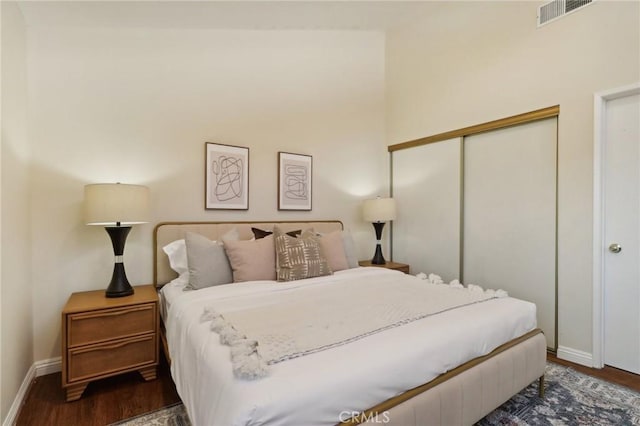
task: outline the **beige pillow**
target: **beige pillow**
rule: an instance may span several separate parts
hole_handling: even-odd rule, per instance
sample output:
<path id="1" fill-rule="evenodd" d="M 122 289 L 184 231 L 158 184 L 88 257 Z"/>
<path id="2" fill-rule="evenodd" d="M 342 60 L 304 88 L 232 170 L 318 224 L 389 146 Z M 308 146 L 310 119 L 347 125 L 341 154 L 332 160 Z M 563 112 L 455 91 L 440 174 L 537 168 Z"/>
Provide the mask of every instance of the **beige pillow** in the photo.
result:
<path id="1" fill-rule="evenodd" d="M 273 236 L 269 236 L 256 240 L 244 240 L 240 241 L 224 240 L 224 247 L 233 271 L 233 282 L 240 282 L 258 280 L 276 280 L 276 275 L 274 241 Z"/>
<path id="2" fill-rule="evenodd" d="M 285 234 L 277 227 L 274 228 L 275 244 L 275 249 L 277 260 L 277 281 L 291 281 L 319 276 L 330 275 L 332 272 L 324 255 L 318 238 L 313 231 L 309 230 L 305 231 L 300 237 L 295 238 Z"/>
<path id="3" fill-rule="evenodd" d="M 334 272 L 342 270 L 349 269 L 349 266 L 345 252 L 342 231 L 334 231 L 320 237 L 319 241 L 323 252 L 330 268 Z"/>

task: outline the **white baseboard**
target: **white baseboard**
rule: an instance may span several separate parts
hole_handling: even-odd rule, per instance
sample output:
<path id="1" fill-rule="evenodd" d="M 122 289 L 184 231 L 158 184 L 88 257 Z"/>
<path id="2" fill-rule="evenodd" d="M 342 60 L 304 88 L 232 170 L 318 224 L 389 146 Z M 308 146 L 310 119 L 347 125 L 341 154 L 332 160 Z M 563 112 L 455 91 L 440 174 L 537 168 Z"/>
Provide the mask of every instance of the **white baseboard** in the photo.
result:
<path id="1" fill-rule="evenodd" d="M 13 426 L 17 420 L 18 413 L 21 406 L 25 398 L 30 387 L 31 382 L 35 379 L 36 375 L 36 368 L 34 363 L 29 369 L 21 385 L 18 390 L 17 394 L 3 422 L 3 426 Z"/>
<path id="2" fill-rule="evenodd" d="M 37 377 L 57 372 L 61 370 L 61 357 L 58 357 L 49 359 L 38 361 L 31 365 L 31 366 L 27 372 L 10 408 L 2 424 L 4 426 L 12 426 L 16 423 L 19 410 L 25 399 L 28 391 L 33 380 Z"/>
<path id="3" fill-rule="evenodd" d="M 593 358 L 592 354 L 582 351 L 562 346 L 558 346 L 557 353 L 557 357 L 564 360 L 569 361 L 585 366 L 589 367 L 593 367 Z"/>
<path id="4" fill-rule="evenodd" d="M 61 357 L 51 358 L 46 360 L 36 361 L 34 364 L 36 371 L 36 377 L 38 377 L 49 374 L 55 373 L 61 371 Z"/>

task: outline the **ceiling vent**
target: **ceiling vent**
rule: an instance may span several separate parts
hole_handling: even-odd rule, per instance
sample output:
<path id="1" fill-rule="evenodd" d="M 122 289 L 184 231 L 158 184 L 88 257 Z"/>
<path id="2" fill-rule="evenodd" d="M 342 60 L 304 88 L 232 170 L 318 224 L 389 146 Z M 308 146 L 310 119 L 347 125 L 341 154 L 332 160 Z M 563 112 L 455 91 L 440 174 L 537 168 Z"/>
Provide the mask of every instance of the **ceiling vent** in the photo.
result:
<path id="1" fill-rule="evenodd" d="M 537 21 L 538 19 L 538 27 L 560 18 L 580 9 L 592 3 L 597 0 L 554 0 L 544 4 L 539 7 Z"/>

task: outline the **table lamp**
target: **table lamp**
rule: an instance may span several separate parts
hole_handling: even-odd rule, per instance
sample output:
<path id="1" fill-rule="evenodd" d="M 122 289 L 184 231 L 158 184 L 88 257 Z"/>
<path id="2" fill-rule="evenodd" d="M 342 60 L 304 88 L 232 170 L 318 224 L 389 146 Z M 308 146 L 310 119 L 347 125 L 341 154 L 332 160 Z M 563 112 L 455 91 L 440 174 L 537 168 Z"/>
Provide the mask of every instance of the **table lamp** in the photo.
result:
<path id="1" fill-rule="evenodd" d="M 386 263 L 382 253 L 381 243 L 382 231 L 386 221 L 396 220 L 396 206 L 394 198 L 381 198 L 379 197 L 375 199 L 365 200 L 363 206 L 363 216 L 365 221 L 372 222 L 375 230 L 377 243 L 375 253 L 371 263 L 377 265 L 381 265 Z"/>
<path id="2" fill-rule="evenodd" d="M 104 226 L 111 239 L 115 257 L 115 261 L 112 279 L 106 291 L 106 297 L 119 297 L 131 295 L 134 291 L 126 276 L 123 261 L 123 253 L 126 239 L 131 229 L 131 225 L 146 223 L 149 217 L 149 191 L 146 186 L 115 183 L 106 183 L 102 184 L 89 184 L 84 187 L 84 197 L 85 219 L 86 225 L 95 225 Z"/>

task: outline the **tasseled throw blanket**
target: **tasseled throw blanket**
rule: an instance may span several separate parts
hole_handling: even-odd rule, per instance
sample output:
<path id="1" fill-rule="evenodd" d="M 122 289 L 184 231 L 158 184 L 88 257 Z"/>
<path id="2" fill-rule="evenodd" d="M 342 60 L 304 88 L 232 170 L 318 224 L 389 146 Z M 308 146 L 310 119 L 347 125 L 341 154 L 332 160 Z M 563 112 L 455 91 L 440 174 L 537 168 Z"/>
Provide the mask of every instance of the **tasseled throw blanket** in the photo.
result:
<path id="1" fill-rule="evenodd" d="M 445 285 L 438 276 L 431 275 L 422 279 L 394 273 L 370 276 L 363 280 L 331 280 L 274 293 L 242 296 L 241 304 L 238 299 L 218 301 L 205 309 L 201 320 L 211 322 L 211 330 L 219 334 L 222 343 L 230 346 L 233 369 L 236 377 L 247 379 L 256 379 L 267 375 L 269 365 L 306 355 L 348 343 L 382 331 L 425 318 L 445 311 L 507 295 L 504 291 L 483 290 L 480 286 L 471 285 L 464 287 L 456 281 Z"/>

